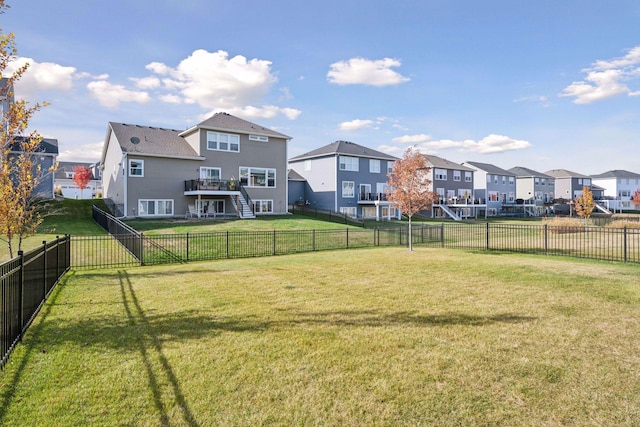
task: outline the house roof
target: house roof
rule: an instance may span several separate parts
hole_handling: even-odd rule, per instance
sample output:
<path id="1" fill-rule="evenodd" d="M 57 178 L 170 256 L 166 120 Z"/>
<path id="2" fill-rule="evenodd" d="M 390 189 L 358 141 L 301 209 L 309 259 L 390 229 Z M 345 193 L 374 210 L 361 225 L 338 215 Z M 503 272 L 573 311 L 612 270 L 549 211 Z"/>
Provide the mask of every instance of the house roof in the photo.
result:
<path id="1" fill-rule="evenodd" d="M 491 164 L 469 161 L 465 162 L 465 163 L 490 174 L 495 175 L 511 176 L 515 176 L 514 172 L 503 169 Z"/>
<path id="2" fill-rule="evenodd" d="M 554 169 L 552 170 L 546 171 L 545 174 L 549 175 L 555 178 L 590 178 L 589 176 L 575 172 L 564 169 Z"/>
<path id="3" fill-rule="evenodd" d="M 596 175 L 592 175 L 591 177 L 596 179 L 601 178 L 611 178 L 634 179 L 640 179 L 640 174 L 624 170 L 612 170 Z"/>
<path id="4" fill-rule="evenodd" d="M 289 169 L 288 172 L 288 180 L 295 181 L 306 181 L 306 179 L 294 170 L 293 169 Z"/>
<path id="5" fill-rule="evenodd" d="M 163 128 L 111 122 L 109 124 L 119 143 L 123 152 L 151 155 L 190 157 L 198 157 L 196 151 L 189 145 L 185 139 L 180 136 L 180 131 L 176 130 Z"/>
<path id="6" fill-rule="evenodd" d="M 316 158 L 340 155 L 345 155 L 393 161 L 398 160 L 398 158 L 388 154 L 377 151 L 372 149 L 352 142 L 339 140 L 301 155 L 296 156 L 290 159 L 290 161 L 297 161 Z"/>
<path id="7" fill-rule="evenodd" d="M 426 155 L 429 164 L 434 168 L 438 168 L 456 170 L 469 171 L 473 172 L 475 170 L 468 167 L 439 157 L 434 155 Z"/>
<path id="8" fill-rule="evenodd" d="M 516 177 L 526 178 L 530 177 L 547 178 L 553 178 L 552 176 L 542 173 L 525 167 L 517 166 L 509 169 L 509 171 L 516 175 Z"/>
<path id="9" fill-rule="evenodd" d="M 48 154 L 52 154 L 56 155 L 59 154 L 58 143 L 57 139 L 47 138 L 43 138 L 39 144 L 37 151 L 39 153 Z M 20 143 L 23 141 L 27 140 L 27 137 L 21 136 L 13 136 L 13 144 L 12 151 L 21 152 Z"/>
<path id="10" fill-rule="evenodd" d="M 68 179 L 66 175 L 67 172 L 73 172 L 76 167 L 79 166 L 92 170 L 91 180 L 99 179 L 94 175 L 94 169 L 95 163 L 77 162 L 58 162 L 58 167 L 55 172 L 54 177 L 56 179 Z"/>
<path id="11" fill-rule="evenodd" d="M 247 121 L 224 112 L 220 112 L 215 114 L 211 117 L 201 122 L 195 126 L 181 133 L 181 135 L 185 135 L 194 131 L 198 128 L 202 128 L 212 130 L 220 130 L 245 134 L 249 134 L 263 136 L 286 139 L 292 139 L 291 137 L 281 133 L 254 123 Z"/>

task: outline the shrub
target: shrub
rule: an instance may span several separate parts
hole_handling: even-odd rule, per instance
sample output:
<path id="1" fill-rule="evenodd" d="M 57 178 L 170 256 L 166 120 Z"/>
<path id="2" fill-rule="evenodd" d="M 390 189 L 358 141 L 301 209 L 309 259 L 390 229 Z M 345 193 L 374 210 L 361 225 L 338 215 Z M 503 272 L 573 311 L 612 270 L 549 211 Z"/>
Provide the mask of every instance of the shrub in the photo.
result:
<path id="1" fill-rule="evenodd" d="M 549 226 L 549 232 L 561 234 L 566 233 L 585 232 L 585 223 L 584 219 L 567 217 L 548 217 L 543 219 L 543 224 Z"/>
<path id="2" fill-rule="evenodd" d="M 640 229 L 640 221 L 635 220 L 623 219 L 618 219 L 613 221 L 606 226 L 609 228 L 629 228 Z"/>

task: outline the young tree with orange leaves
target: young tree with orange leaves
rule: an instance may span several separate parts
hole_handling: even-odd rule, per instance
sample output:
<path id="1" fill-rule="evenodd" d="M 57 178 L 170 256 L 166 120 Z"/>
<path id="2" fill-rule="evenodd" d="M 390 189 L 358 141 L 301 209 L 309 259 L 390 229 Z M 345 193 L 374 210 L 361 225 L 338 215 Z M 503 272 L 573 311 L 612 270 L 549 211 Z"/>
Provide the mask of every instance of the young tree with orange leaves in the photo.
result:
<path id="1" fill-rule="evenodd" d="M 387 198 L 391 202 L 407 216 L 409 220 L 409 250 L 413 252 L 412 237 L 412 217 L 417 213 L 433 205 L 434 198 L 434 194 L 431 188 L 431 181 L 429 178 L 429 173 L 431 169 L 428 165 L 428 161 L 426 156 L 415 149 L 410 148 L 405 151 L 403 158 L 394 162 L 392 172 L 388 176 L 389 180 L 387 190 Z"/>
<path id="2" fill-rule="evenodd" d="M 640 207 L 640 189 L 637 189 L 634 193 L 631 200 L 633 204 L 637 207 Z"/>
<path id="3" fill-rule="evenodd" d="M 583 186 L 582 194 L 574 199 L 574 204 L 577 214 L 585 219 L 585 227 L 592 213 L 595 208 L 595 203 L 593 198 L 593 194 L 588 186 Z"/>
<path id="4" fill-rule="evenodd" d="M 83 194 L 82 193 L 84 189 L 88 187 L 88 184 L 92 177 L 92 170 L 81 165 L 76 165 L 73 169 L 74 174 L 72 179 L 77 186 L 81 191 L 81 199 Z"/>
<path id="5" fill-rule="evenodd" d="M 13 33 L 4 34 L 0 28 L 0 78 L 4 79 L 0 95 L 0 102 L 3 106 L 0 127 L 0 237 L 7 243 L 10 257 L 14 256 L 14 239 L 18 239 L 17 250 L 21 250 L 23 239 L 27 236 L 33 234 L 38 224 L 42 221 L 34 203 L 33 193 L 46 171 L 42 171 L 37 155 L 42 137 L 36 132 L 27 133 L 28 124 L 34 114 L 44 105 L 36 104 L 30 108 L 24 100 L 14 101 L 13 87 L 27 69 L 28 64 L 7 75 L 5 71 L 17 54 Z M 0 15 L 9 7 L 4 0 L 0 0 Z"/>

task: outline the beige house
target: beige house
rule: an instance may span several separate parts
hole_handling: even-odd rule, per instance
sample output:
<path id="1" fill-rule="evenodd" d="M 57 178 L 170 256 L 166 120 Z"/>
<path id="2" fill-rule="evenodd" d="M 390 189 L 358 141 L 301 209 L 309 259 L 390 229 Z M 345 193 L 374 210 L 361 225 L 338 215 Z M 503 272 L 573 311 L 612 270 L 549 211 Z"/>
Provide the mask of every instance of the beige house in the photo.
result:
<path id="1" fill-rule="evenodd" d="M 117 217 L 166 217 L 187 216 L 191 217 L 234 216 L 249 218 L 264 214 L 283 214 L 287 212 L 287 143 L 291 137 L 225 113 L 217 113 L 208 119 L 184 131 L 155 127 L 109 122 L 101 159 L 104 196 Z"/>

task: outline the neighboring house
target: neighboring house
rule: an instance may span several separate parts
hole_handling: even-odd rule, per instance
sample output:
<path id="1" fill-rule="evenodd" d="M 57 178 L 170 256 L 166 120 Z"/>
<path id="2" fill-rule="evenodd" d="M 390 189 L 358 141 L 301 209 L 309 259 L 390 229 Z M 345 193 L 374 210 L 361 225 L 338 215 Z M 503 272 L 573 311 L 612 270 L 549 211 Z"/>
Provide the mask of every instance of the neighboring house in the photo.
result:
<path id="1" fill-rule="evenodd" d="M 432 216 L 437 217 L 450 217 L 457 220 L 465 217 L 476 216 L 479 210 L 486 210 L 486 206 L 480 204 L 480 200 L 474 197 L 474 169 L 439 157 L 434 155 L 426 155 L 428 164 L 431 169 L 429 173 L 429 178 L 432 182 L 433 189 L 437 197 L 434 203 L 434 208 L 432 212 Z"/>
<path id="2" fill-rule="evenodd" d="M 36 199 L 54 199 L 54 173 L 51 171 L 55 168 L 57 156 L 59 152 L 58 147 L 58 140 L 49 138 L 43 138 L 34 154 L 34 174 L 39 167 L 39 184 L 32 192 L 32 197 Z M 25 154 L 20 150 L 21 142 L 27 137 L 17 136 L 13 138 L 13 149 L 10 155 L 16 155 Z"/>
<path id="3" fill-rule="evenodd" d="M 305 205 L 307 201 L 306 194 L 306 189 L 307 183 L 306 179 L 295 171 L 290 169 L 288 171 L 288 197 L 289 205 Z"/>
<path id="4" fill-rule="evenodd" d="M 68 162 L 58 162 L 58 166 L 54 176 L 54 184 L 56 192 L 59 192 L 64 198 L 79 199 L 89 199 L 99 197 L 102 193 L 102 181 L 101 172 L 96 163 Z M 82 167 L 91 170 L 91 178 L 85 189 L 80 190 L 73 179 L 75 174 L 76 167 Z"/>
<path id="5" fill-rule="evenodd" d="M 591 178 L 586 175 L 564 169 L 554 169 L 545 172 L 545 174 L 554 177 L 555 193 L 555 199 L 573 200 L 581 195 L 585 186 L 591 188 Z"/>
<path id="6" fill-rule="evenodd" d="M 555 198 L 555 177 L 524 167 L 518 166 L 508 170 L 516 176 L 516 199 L 523 200 L 524 204 L 529 205 L 534 205 L 538 215 L 545 211 L 544 205 L 548 205 L 552 204 Z"/>
<path id="7" fill-rule="evenodd" d="M 398 158 L 349 141 L 337 141 L 289 160 L 290 170 L 306 181 L 304 195 L 296 194 L 296 201 L 301 195 L 306 205 L 316 208 L 340 212 L 353 217 L 382 219 L 399 218 L 401 214 L 386 198 L 387 174 L 391 172 L 393 162 Z"/>
<path id="8" fill-rule="evenodd" d="M 217 113 L 208 119 L 184 131 L 155 127 L 109 122 L 100 164 L 103 170 L 104 197 L 110 199 L 110 204 L 116 207 L 117 215 L 126 217 L 197 216 L 234 215 L 250 219 L 256 214 L 287 214 L 287 144 L 291 137 L 226 113 Z"/>
<path id="9" fill-rule="evenodd" d="M 474 195 L 475 199 L 479 199 L 480 203 L 486 204 L 487 214 L 489 216 L 512 214 L 520 213 L 524 214 L 525 212 L 523 205 L 516 205 L 516 176 L 514 173 L 490 164 L 471 161 L 467 161 L 462 165 L 474 169 Z M 516 209 L 516 207 L 522 207 L 523 209 Z"/>
<path id="10" fill-rule="evenodd" d="M 635 209 L 640 209 L 640 207 L 635 206 L 631 201 L 635 192 L 640 189 L 640 174 L 624 170 L 611 170 L 600 174 L 591 176 L 593 183 L 603 188 L 604 191 L 602 203 L 610 209 L 616 211 Z"/>

